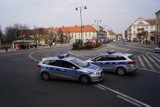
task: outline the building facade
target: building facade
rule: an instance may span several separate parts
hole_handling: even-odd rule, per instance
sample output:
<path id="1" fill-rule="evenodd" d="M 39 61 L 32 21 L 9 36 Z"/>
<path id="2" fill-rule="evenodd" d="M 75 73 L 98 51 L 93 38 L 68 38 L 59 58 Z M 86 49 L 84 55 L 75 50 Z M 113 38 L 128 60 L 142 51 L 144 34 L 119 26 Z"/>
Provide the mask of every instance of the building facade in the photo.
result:
<path id="1" fill-rule="evenodd" d="M 116 39 L 116 34 L 111 30 L 107 30 L 107 39 L 108 37 L 111 41 L 112 40 Z"/>
<path id="2" fill-rule="evenodd" d="M 156 44 L 160 44 L 160 10 L 155 13 L 156 15 L 156 27 L 155 38 L 155 42 Z"/>
<path id="3" fill-rule="evenodd" d="M 46 29 L 51 32 L 51 31 L 56 32 L 57 32 L 58 35 L 59 30 L 61 30 L 63 34 L 63 36 L 69 38 L 71 40 L 76 40 L 81 39 L 83 42 L 92 41 L 95 39 L 93 38 L 97 38 L 97 33 L 98 33 L 96 29 L 93 27 L 89 25 L 85 25 L 87 26 L 82 26 L 82 33 L 81 30 L 81 26 L 77 26 L 65 27 L 51 28 Z"/>
<path id="4" fill-rule="evenodd" d="M 142 18 L 138 18 L 137 20 L 128 27 L 125 33 L 127 39 L 131 41 L 140 41 L 138 40 L 143 41 L 151 41 L 151 37 L 153 36 L 153 33 L 156 29 L 156 20 L 154 19 L 148 19 L 146 20 Z"/>

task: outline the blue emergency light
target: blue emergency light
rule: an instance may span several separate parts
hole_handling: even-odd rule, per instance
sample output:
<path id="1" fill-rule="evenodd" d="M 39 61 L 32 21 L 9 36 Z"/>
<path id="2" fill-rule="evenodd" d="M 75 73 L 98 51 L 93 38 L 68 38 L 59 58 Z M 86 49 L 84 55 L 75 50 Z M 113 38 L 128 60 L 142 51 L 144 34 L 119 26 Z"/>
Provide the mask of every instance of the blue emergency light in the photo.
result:
<path id="1" fill-rule="evenodd" d="M 63 54 L 56 56 L 60 59 L 62 59 L 69 56 L 69 53 L 65 53 L 67 54 Z"/>

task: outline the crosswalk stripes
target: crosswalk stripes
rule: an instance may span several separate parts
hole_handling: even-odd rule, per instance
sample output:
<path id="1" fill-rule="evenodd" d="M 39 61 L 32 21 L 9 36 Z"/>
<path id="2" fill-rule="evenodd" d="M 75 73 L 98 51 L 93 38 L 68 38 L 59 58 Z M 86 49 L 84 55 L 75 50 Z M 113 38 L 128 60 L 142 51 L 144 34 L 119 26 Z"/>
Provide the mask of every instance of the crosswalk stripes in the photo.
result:
<path id="1" fill-rule="evenodd" d="M 145 65 L 143 62 L 141 57 L 139 55 L 138 57 L 139 61 L 143 68 Z"/>
<path id="2" fill-rule="evenodd" d="M 137 61 L 139 68 L 142 68 L 155 71 L 158 72 L 160 72 L 160 58 L 156 56 L 153 54 L 143 54 L 145 55 L 135 56 L 137 57 Z"/>
<path id="3" fill-rule="evenodd" d="M 160 65 L 157 64 L 153 58 L 152 59 L 150 55 L 146 54 L 147 57 L 153 62 L 156 67 L 160 67 Z M 154 56 L 153 55 L 153 57 L 154 57 Z"/>

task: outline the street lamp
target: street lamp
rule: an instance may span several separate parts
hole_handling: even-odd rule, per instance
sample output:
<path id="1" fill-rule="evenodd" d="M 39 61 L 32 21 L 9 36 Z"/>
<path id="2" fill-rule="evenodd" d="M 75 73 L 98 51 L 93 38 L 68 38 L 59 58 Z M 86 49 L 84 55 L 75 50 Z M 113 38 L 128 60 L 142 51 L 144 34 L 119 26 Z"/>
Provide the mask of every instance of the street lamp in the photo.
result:
<path id="1" fill-rule="evenodd" d="M 87 7 L 85 6 L 79 6 L 81 7 L 76 7 L 75 11 L 76 10 L 80 9 L 78 10 L 80 10 L 80 15 L 81 27 L 81 40 L 82 38 L 82 9 L 87 9 Z"/>
<path id="2" fill-rule="evenodd" d="M 98 23 L 102 21 L 100 20 L 95 20 L 95 23 L 97 23 L 97 34 L 98 36 L 99 28 L 99 24 Z"/>

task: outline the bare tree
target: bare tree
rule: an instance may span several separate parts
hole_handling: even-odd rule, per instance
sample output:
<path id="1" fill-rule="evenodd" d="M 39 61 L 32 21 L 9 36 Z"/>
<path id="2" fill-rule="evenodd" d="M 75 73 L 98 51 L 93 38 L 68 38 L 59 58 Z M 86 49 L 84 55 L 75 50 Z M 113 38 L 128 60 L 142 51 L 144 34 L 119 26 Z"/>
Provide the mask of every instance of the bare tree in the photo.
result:
<path id="1" fill-rule="evenodd" d="M 5 32 L 6 37 L 8 42 L 10 43 L 15 40 L 19 40 L 24 39 L 28 37 L 30 33 L 29 31 L 29 27 L 25 24 L 24 25 L 18 24 L 13 24 L 15 25 L 6 27 Z"/>
<path id="2" fill-rule="evenodd" d="M 58 36 L 60 36 L 59 40 L 60 38 L 60 40 L 61 45 L 64 41 L 64 39 L 63 35 L 64 37 L 62 29 L 59 29 L 57 33 Z"/>
<path id="3" fill-rule="evenodd" d="M 1 29 L 1 25 L 0 28 L 0 47 L 1 49 L 1 45 L 3 33 Z"/>

